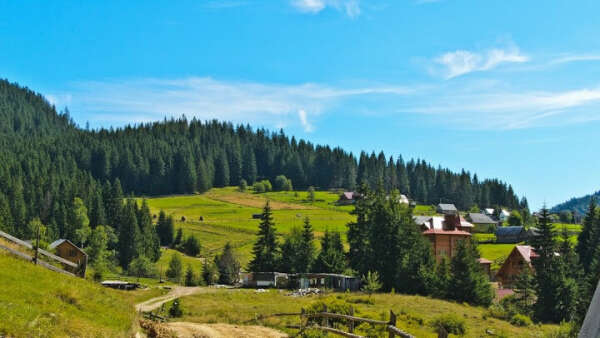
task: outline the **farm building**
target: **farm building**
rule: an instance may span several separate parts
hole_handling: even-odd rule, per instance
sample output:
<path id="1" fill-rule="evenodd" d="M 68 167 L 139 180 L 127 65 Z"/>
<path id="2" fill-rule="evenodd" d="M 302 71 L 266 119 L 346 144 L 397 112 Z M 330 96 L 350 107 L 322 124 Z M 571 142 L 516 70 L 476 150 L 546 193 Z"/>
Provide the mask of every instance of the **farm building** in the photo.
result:
<path id="1" fill-rule="evenodd" d="M 289 278 L 288 274 L 284 273 L 276 272 L 249 272 L 247 273 L 241 273 L 242 284 L 244 287 L 277 288 L 287 288 L 289 284 Z"/>
<path id="2" fill-rule="evenodd" d="M 132 290 L 136 289 L 140 287 L 140 284 L 123 281 L 115 280 L 109 280 L 101 282 L 101 285 L 115 289 L 126 290 Z"/>
<path id="3" fill-rule="evenodd" d="M 347 205 L 354 204 L 356 200 L 362 197 L 360 193 L 354 192 L 343 192 L 340 196 L 337 202 L 337 204 L 342 205 Z"/>
<path id="4" fill-rule="evenodd" d="M 473 225 L 457 215 L 448 214 L 443 217 L 435 216 L 414 216 L 415 223 L 421 227 L 423 233 L 431 242 L 433 250 L 437 260 L 440 261 L 442 256 L 453 257 L 455 253 L 459 241 L 470 237 Z"/>
<path id="5" fill-rule="evenodd" d="M 507 286 L 511 286 L 517 276 L 522 272 L 525 267 L 531 269 L 532 269 L 531 260 L 537 256 L 531 246 L 523 245 L 517 245 L 511 252 L 499 270 L 496 275 L 496 279 L 503 287 Z"/>
<path id="6" fill-rule="evenodd" d="M 54 250 L 56 255 L 78 265 L 77 269 L 66 265 L 65 270 L 66 270 L 76 275 L 81 277 L 85 277 L 86 270 L 87 266 L 88 256 L 82 249 L 78 247 L 70 241 L 66 239 L 58 239 L 49 245 L 49 249 Z"/>
<path id="7" fill-rule="evenodd" d="M 437 205 L 436 210 L 438 213 L 446 215 L 456 215 L 458 214 L 458 210 L 454 204 L 445 204 L 441 203 Z"/>
<path id="8" fill-rule="evenodd" d="M 490 217 L 482 213 L 469 213 L 466 217 L 467 220 L 474 225 L 474 232 L 488 232 L 496 226 L 496 222 Z"/>
<path id="9" fill-rule="evenodd" d="M 301 289 L 314 288 L 326 288 L 338 291 L 358 291 L 360 288 L 360 278 L 338 274 L 324 273 L 300 273 L 291 276 L 291 280 L 290 284 L 295 288 Z"/>
<path id="10" fill-rule="evenodd" d="M 517 243 L 521 242 L 526 241 L 537 235 L 538 229 L 532 227 L 528 230 L 522 226 L 506 226 L 502 227 L 498 227 L 496 231 L 496 243 Z"/>

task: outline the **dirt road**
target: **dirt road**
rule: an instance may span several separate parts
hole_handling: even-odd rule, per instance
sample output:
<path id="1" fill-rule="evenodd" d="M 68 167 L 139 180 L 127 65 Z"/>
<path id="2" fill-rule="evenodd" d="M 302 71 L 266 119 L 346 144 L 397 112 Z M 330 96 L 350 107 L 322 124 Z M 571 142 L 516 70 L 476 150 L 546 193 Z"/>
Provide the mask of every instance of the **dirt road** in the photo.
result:
<path id="1" fill-rule="evenodd" d="M 196 338 L 200 337 L 215 338 L 227 338 L 231 337 L 248 338 L 276 338 L 287 337 L 286 334 L 270 328 L 259 326 L 247 326 L 224 324 L 200 324 L 185 322 L 174 322 L 170 323 L 164 324 L 167 328 L 175 333 L 179 338 Z"/>
<path id="2" fill-rule="evenodd" d="M 210 293 L 215 291 L 215 289 L 204 287 L 185 287 L 177 286 L 172 289 L 168 294 L 162 296 L 156 297 L 136 305 L 136 311 L 140 312 L 149 312 L 154 310 L 158 308 L 163 304 L 180 297 L 187 296 L 200 293 Z"/>

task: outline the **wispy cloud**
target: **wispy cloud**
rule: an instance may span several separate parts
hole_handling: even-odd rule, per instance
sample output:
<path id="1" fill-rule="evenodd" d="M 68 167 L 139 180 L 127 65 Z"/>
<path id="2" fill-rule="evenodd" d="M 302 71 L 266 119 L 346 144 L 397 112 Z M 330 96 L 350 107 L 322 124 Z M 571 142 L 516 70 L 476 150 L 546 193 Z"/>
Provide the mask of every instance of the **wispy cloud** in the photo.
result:
<path id="1" fill-rule="evenodd" d="M 550 64 L 559 64 L 575 62 L 596 61 L 600 61 L 600 54 L 571 54 L 567 55 L 564 55 L 556 58 L 550 61 Z"/>
<path id="2" fill-rule="evenodd" d="M 600 120 L 600 114 L 596 114 L 600 107 L 600 87 L 596 88 L 586 88 L 563 91 L 506 91 L 490 88 L 480 91 L 464 91 L 458 90 L 448 91 L 448 88 L 441 89 L 424 100 L 409 103 L 403 107 L 402 111 L 425 114 L 444 123 L 469 129 L 488 130 L 505 130 L 555 126 L 582 123 Z"/>
<path id="3" fill-rule="evenodd" d="M 320 12 L 329 7 L 339 11 L 344 12 L 348 16 L 352 18 L 359 16 L 361 13 L 361 9 L 359 4 L 359 0 L 292 0 L 291 2 L 292 6 L 299 10 L 300 12 L 304 13 L 308 13 L 315 14 Z"/>
<path id="4" fill-rule="evenodd" d="M 521 53 L 517 46 L 512 46 L 504 49 L 495 48 L 482 52 L 475 52 L 464 50 L 457 50 L 452 52 L 448 52 L 441 55 L 433 60 L 441 69 L 433 70 L 441 73 L 446 79 L 450 79 L 456 77 L 473 72 L 490 70 L 504 63 L 521 63 L 529 61 L 529 57 Z"/>
<path id="5" fill-rule="evenodd" d="M 301 124 L 306 132 L 312 132 L 313 130 L 313 126 L 308 122 L 307 115 L 306 111 L 302 109 L 301 108 L 298 112 L 298 114 Z"/>
<path id="6" fill-rule="evenodd" d="M 216 119 L 250 123 L 258 125 L 277 126 L 299 124 L 305 131 L 311 131 L 316 128 L 309 122 L 309 118 L 331 110 L 350 99 L 368 95 L 403 96 L 413 93 L 416 89 L 402 86 L 372 86 L 353 88 L 344 88 L 310 83 L 294 85 L 266 84 L 251 82 L 221 81 L 210 78 L 191 77 L 180 79 L 145 79 L 102 81 L 91 81 L 74 83 L 69 91 L 49 94 L 45 96 L 53 99 L 59 106 L 69 104 L 71 111 L 85 113 L 91 122 L 119 122 L 123 123 L 159 120 L 166 116 L 179 116 L 183 114 L 203 119 Z M 68 103 L 60 99 L 70 97 Z"/>

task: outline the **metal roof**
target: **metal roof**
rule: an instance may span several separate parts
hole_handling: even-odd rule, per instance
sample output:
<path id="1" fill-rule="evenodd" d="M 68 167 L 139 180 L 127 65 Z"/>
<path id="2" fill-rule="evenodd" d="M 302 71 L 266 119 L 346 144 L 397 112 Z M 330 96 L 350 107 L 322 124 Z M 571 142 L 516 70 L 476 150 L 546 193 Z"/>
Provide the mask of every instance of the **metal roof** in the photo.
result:
<path id="1" fill-rule="evenodd" d="M 486 215 L 481 213 L 469 213 L 468 216 L 472 223 L 479 224 L 491 224 L 496 223 L 496 222 Z"/>
<path id="2" fill-rule="evenodd" d="M 496 230 L 496 236 L 513 236 L 521 234 L 524 230 L 524 226 L 506 226 L 502 227 L 498 227 Z"/>
<path id="3" fill-rule="evenodd" d="M 437 206 L 442 210 L 449 211 L 458 211 L 455 205 L 453 204 L 445 204 L 441 203 Z"/>

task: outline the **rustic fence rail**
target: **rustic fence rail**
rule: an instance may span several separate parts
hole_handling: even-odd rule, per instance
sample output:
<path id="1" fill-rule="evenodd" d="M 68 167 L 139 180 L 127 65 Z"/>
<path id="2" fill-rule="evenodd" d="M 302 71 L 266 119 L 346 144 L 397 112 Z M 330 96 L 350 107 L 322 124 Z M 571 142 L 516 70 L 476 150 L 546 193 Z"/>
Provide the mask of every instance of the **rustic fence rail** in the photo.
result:
<path id="1" fill-rule="evenodd" d="M 377 320 L 366 318 L 356 317 L 352 315 L 347 315 L 327 312 L 327 307 L 325 306 L 322 312 L 314 313 L 307 313 L 304 308 L 300 313 L 278 313 L 269 315 L 259 316 L 254 320 L 259 320 L 273 317 L 288 316 L 300 316 L 301 325 L 288 325 L 287 328 L 297 329 L 301 332 L 307 329 L 316 329 L 328 332 L 340 336 L 352 338 L 365 338 L 354 333 L 355 322 L 366 323 L 373 325 L 383 325 L 390 338 L 398 337 L 407 338 L 415 338 L 414 336 L 396 327 L 397 317 L 390 309 L 390 320 L 388 321 Z M 341 319 L 347 322 L 348 332 L 330 326 L 329 319 Z M 318 318 L 322 319 L 320 325 L 315 323 L 304 323 L 304 318 L 308 319 L 313 318 Z"/>
<path id="2" fill-rule="evenodd" d="M 73 273 L 69 272 L 29 255 L 22 252 L 0 244 L 0 249 L 6 250 L 12 254 L 17 256 L 22 259 L 30 261 L 42 266 L 50 270 L 72 276 L 76 276 Z M 36 250 L 34 246 L 27 242 L 21 240 L 4 232 L 0 231 L 0 237 L 31 250 Z M 43 255 L 56 261 L 62 264 L 76 268 L 79 267 L 74 263 L 66 260 L 42 249 L 37 248 L 38 253 Z"/>

